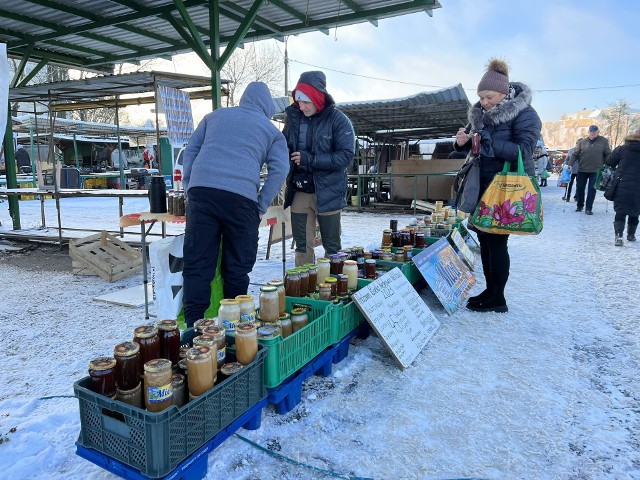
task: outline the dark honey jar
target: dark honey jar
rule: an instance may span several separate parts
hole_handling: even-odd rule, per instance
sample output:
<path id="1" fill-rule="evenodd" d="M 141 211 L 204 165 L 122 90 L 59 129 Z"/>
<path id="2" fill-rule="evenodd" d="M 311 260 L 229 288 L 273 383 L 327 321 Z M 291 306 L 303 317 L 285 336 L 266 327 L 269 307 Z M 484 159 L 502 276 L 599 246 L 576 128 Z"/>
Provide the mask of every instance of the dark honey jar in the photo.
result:
<path id="1" fill-rule="evenodd" d="M 134 342 L 122 342 L 114 347 L 114 357 L 116 362 L 115 369 L 116 384 L 120 390 L 128 391 L 134 389 L 140 382 L 140 374 L 142 367 L 140 360 L 140 347 L 138 343 Z"/>
<path id="2" fill-rule="evenodd" d="M 180 358 L 180 333 L 177 322 L 176 320 L 162 320 L 157 324 L 160 341 L 160 357 L 165 358 L 171 361 L 172 365 L 176 365 Z"/>
<path id="3" fill-rule="evenodd" d="M 140 362 L 142 366 L 141 374 L 144 374 L 144 364 L 151 360 L 160 358 L 160 341 L 157 328 L 152 325 L 143 325 L 145 326 L 140 326 L 134 329 L 134 341 L 140 345 Z"/>
<path id="4" fill-rule="evenodd" d="M 110 398 L 115 399 L 116 391 L 115 370 L 116 360 L 112 357 L 107 357 L 103 356 L 92 359 L 89 363 L 90 389 L 99 394 Z"/>

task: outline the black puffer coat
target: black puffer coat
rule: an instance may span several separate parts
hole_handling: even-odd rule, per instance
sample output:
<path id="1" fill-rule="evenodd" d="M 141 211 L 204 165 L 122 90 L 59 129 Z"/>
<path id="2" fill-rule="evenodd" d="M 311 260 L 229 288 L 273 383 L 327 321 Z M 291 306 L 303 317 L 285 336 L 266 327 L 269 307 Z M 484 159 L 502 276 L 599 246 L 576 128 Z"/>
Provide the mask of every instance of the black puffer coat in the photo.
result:
<path id="1" fill-rule="evenodd" d="M 343 209 L 346 205 L 347 175 L 347 168 L 352 164 L 355 153 L 355 135 L 353 127 L 347 116 L 342 112 L 336 109 L 334 99 L 326 92 L 322 78 L 317 78 L 311 75 L 318 72 L 307 72 L 308 79 L 301 77 L 301 81 L 309 84 L 325 94 L 325 108 L 313 116 L 309 117 L 310 123 L 308 130 L 307 145 L 311 145 L 311 152 L 302 152 L 300 168 L 310 170 L 313 174 L 317 204 L 319 213 Z M 298 150 L 300 124 L 303 114 L 295 103 L 286 108 L 286 123 L 283 130 L 290 153 Z M 295 193 L 292 177 L 293 165 L 291 165 L 285 196 L 284 208 L 290 207 Z"/>
<path id="2" fill-rule="evenodd" d="M 472 133 L 477 132 L 482 135 L 482 141 L 480 154 L 481 164 L 481 195 L 488 186 L 498 172 L 502 171 L 505 161 L 511 161 L 510 171 L 517 171 L 518 145 L 521 148 L 525 172 L 531 176 L 535 174 L 535 165 L 532 155 L 536 144 L 539 139 L 542 123 L 536 111 L 531 106 L 531 91 L 526 85 L 516 82 L 511 82 L 516 92 L 515 97 L 509 100 L 505 100 L 489 110 L 483 110 L 479 102 L 472 106 L 468 113 L 469 123 L 466 128 L 467 132 Z M 471 140 L 461 147 L 454 141 L 455 150 L 468 151 L 471 147 Z"/>
<path id="3" fill-rule="evenodd" d="M 614 212 L 637 217 L 640 213 L 640 134 L 629 134 L 625 139 L 624 144 L 616 148 L 606 162 L 610 166 L 616 167 L 615 175 L 620 178 L 614 199 Z"/>

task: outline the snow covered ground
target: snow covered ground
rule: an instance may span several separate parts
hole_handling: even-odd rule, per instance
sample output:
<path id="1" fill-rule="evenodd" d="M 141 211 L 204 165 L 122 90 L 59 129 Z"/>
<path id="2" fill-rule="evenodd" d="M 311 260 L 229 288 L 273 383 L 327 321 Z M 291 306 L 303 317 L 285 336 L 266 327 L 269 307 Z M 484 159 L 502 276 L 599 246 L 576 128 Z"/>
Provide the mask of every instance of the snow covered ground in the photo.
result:
<path id="1" fill-rule="evenodd" d="M 593 216 L 573 212 L 576 204 L 561 202 L 562 188 L 544 187 L 545 227 L 538 237 L 510 237 L 512 268 L 506 293 L 509 314 L 475 313 L 462 309 L 449 317 L 428 288 L 420 295 L 442 324 L 410 368 L 401 372 L 377 337 L 354 341 L 347 358 L 327 377 L 311 377 L 305 385 L 301 404 L 283 417 L 268 406 L 258 431 L 239 430 L 238 434 L 299 463 L 349 476 L 380 479 L 439 479 L 468 477 L 492 479 L 640 479 L 640 350 L 638 340 L 640 301 L 638 282 L 640 243 L 613 247 L 613 209 L 598 192 Z M 110 284 L 97 277 L 75 277 L 70 273 L 30 270 L 1 265 L 0 337 L 5 341 L 0 356 L 4 368 L 0 383 L 0 467 L 4 479 L 104 479 L 116 477 L 74 454 L 80 426 L 77 400 L 73 398 L 72 383 L 86 375 L 87 361 L 98 354 L 109 354 L 116 343 L 130 338 L 133 327 L 143 323 L 143 308 L 129 308 L 92 301 L 92 297 L 141 284 L 141 275 Z M 323 474 L 275 458 L 233 436 L 208 457 L 208 479 L 293 479 L 326 478 Z M 62 201 L 63 225 L 118 229 L 116 200 L 76 198 Z M 393 216 L 405 225 L 412 215 L 345 213 L 343 245 L 372 245 Z M 283 268 L 280 247 L 273 248 L 271 260 L 265 260 L 263 244 L 251 280 L 257 284 L 279 276 Z M 36 229 L 40 222 L 39 201 L 22 201 L 23 228 Z M 147 211 L 147 200 L 125 200 L 125 212 Z M 1 230 L 11 228 L 6 202 L 0 204 Z M 55 225 L 55 205 L 46 201 L 48 225 Z M 474 295 L 485 287 L 480 273 Z"/>

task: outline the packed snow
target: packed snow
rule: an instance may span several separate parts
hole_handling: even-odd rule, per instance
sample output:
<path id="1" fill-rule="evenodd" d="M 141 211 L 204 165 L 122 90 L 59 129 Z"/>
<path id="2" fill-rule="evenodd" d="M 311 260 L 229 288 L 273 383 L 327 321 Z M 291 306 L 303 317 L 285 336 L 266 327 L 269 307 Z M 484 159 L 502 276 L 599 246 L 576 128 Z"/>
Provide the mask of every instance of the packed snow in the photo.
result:
<path id="1" fill-rule="evenodd" d="M 239 430 L 237 434 L 297 463 L 289 463 L 233 436 L 208 456 L 208 479 L 291 479 L 330 478 L 317 468 L 346 478 L 407 479 L 485 478 L 490 479 L 640 479 L 640 350 L 638 342 L 640 295 L 638 287 L 639 242 L 614 247 L 613 208 L 598 192 L 592 216 L 574 212 L 576 203 L 561 201 L 562 192 L 552 177 L 543 192 L 545 228 L 539 236 L 510 236 L 511 274 L 506 291 L 509 313 L 475 313 L 462 308 L 449 316 L 428 287 L 420 292 L 423 300 L 442 324 L 410 367 L 401 371 L 377 336 L 353 340 L 347 359 L 334 366 L 330 377 L 313 376 L 305 382 L 301 403 L 287 415 L 278 415 L 271 405 L 264 410 L 261 428 L 255 431 Z M 80 427 L 78 402 L 73 396 L 73 382 L 87 375 L 87 361 L 96 356 L 111 353 L 115 344 L 131 338 L 133 328 L 144 323 L 143 307 L 132 308 L 93 301 L 93 297 L 142 284 L 141 274 L 111 284 L 97 277 L 33 268 L 19 268 L 1 264 L 0 336 L 5 341 L 0 357 L 5 369 L 0 384 L 0 470 L 4 479 L 108 479 L 116 476 L 74 454 Z M 71 198 L 62 200 L 62 224 L 69 227 L 117 230 L 117 199 Z M 392 217 L 407 225 L 414 215 L 346 212 L 343 216 L 343 246 L 374 245 Z M 251 293 L 257 296 L 259 284 L 282 275 L 281 246 L 272 247 L 270 260 L 265 260 L 267 229 L 262 229 L 259 256 L 251 276 Z M 22 228 L 55 238 L 55 202 L 46 200 L 47 230 L 40 229 L 40 202 L 21 200 Z M 125 199 L 125 213 L 149 210 L 146 199 Z M 11 222 L 6 201 L 0 204 L 0 231 L 9 231 Z M 473 295 L 485 288 L 482 273 L 478 272 Z M 287 242 L 286 265 L 293 265 L 293 255 Z M 184 226 L 169 225 L 169 233 L 179 233 Z"/>

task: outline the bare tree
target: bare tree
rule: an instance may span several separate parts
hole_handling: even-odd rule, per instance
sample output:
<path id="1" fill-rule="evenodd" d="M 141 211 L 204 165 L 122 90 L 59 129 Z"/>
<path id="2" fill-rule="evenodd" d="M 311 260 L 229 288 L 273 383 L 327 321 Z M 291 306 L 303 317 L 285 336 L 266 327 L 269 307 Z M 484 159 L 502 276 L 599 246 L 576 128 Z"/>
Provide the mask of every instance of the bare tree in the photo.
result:
<path id="1" fill-rule="evenodd" d="M 282 85 L 284 81 L 284 61 L 280 52 L 275 45 L 262 43 L 261 44 L 251 43 L 246 45 L 244 49 L 236 49 L 221 71 L 223 77 L 232 82 L 229 86 L 229 100 L 231 105 L 237 105 L 243 91 L 250 82 L 259 81 L 266 83 L 272 94 L 282 91 Z"/>
<path id="2" fill-rule="evenodd" d="M 612 148 L 617 146 L 623 142 L 625 136 L 637 126 L 640 124 L 640 118 L 638 114 L 630 114 L 630 103 L 624 99 L 620 99 L 614 104 L 610 104 L 608 108 L 603 110 L 601 115 L 607 126 L 608 138 Z"/>

